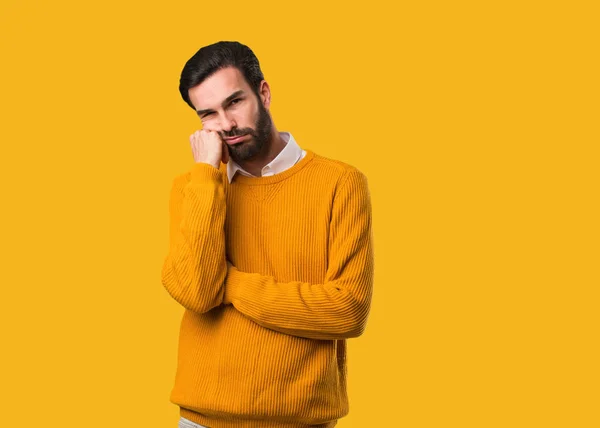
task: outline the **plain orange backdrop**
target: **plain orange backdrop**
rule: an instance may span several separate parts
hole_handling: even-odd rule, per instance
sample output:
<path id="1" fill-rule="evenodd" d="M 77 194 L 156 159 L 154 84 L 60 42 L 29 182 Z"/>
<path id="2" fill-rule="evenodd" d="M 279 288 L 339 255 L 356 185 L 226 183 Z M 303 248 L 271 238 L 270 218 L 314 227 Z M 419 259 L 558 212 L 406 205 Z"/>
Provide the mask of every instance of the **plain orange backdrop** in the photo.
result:
<path id="1" fill-rule="evenodd" d="M 598 12 L 591 2 L 316 2 L 98 2 L 5 0 L 0 4 L 1 84 L 2 288 L 0 323 L 2 329 L 0 426 L 89 427 L 176 427 L 179 409 L 168 401 L 175 375 L 178 326 L 183 309 L 161 288 L 160 271 L 168 240 L 168 194 L 172 179 L 193 164 L 188 137 L 201 123 L 178 95 L 178 78 L 185 61 L 201 46 L 221 40 L 237 40 L 252 47 L 272 88 L 272 114 L 278 129 L 292 132 L 301 147 L 353 164 L 367 175 L 372 193 L 376 264 L 375 295 L 365 335 L 349 341 L 349 414 L 338 427 L 600 427 L 598 381 L 598 182 Z"/>

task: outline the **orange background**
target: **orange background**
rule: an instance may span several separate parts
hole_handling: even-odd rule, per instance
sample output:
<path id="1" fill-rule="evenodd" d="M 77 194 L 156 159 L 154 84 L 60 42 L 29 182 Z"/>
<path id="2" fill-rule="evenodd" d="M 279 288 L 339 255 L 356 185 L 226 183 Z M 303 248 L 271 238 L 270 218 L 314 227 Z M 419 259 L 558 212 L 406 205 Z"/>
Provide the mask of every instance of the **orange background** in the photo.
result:
<path id="1" fill-rule="evenodd" d="M 372 193 L 376 265 L 375 294 L 366 333 L 349 341 L 349 415 L 338 423 L 340 427 L 600 427 L 598 351 L 598 213 L 598 12 L 590 2 L 415 2 L 395 6 L 381 0 L 353 4 L 345 2 L 144 2 L 2 1 L 0 8 L 1 77 L 2 295 L 0 302 L 2 337 L 0 426 L 91 427 L 176 427 L 179 409 L 168 401 L 174 379 L 178 328 L 183 309 L 161 288 L 160 269 L 168 244 L 168 194 L 173 177 L 193 165 L 188 136 L 199 127 L 199 120 L 178 95 L 178 78 L 185 61 L 201 46 L 221 40 L 239 40 L 255 50 L 272 90 L 272 114 L 278 129 L 292 132 L 301 147 L 353 164 L 368 176 Z"/>

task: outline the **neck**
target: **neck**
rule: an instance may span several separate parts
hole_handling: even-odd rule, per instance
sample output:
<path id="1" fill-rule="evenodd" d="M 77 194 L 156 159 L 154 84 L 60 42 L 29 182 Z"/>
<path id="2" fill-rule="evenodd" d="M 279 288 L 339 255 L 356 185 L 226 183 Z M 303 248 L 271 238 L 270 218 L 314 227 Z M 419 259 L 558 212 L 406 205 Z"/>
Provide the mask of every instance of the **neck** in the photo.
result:
<path id="1" fill-rule="evenodd" d="M 278 131 L 273 124 L 270 136 L 270 140 L 263 151 L 253 158 L 248 160 L 239 162 L 240 166 L 254 176 L 261 176 L 261 172 L 264 166 L 271 162 L 283 149 L 285 147 L 286 143 L 280 136 Z"/>

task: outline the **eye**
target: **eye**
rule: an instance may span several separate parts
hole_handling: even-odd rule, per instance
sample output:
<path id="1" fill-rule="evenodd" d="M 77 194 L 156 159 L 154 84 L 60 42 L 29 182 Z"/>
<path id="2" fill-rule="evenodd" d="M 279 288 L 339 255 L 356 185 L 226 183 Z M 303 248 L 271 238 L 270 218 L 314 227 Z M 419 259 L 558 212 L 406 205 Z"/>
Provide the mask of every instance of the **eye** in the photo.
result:
<path id="1" fill-rule="evenodd" d="M 242 99 L 235 99 L 233 100 L 232 100 L 230 104 L 233 104 L 231 105 L 239 103 L 241 100 Z"/>

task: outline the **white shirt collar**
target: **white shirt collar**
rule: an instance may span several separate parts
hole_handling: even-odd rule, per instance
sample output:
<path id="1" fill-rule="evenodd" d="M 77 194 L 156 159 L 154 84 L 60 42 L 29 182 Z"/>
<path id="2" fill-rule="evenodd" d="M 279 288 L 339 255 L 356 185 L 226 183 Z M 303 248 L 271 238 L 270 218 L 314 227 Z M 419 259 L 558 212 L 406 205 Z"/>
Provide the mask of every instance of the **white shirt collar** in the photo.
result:
<path id="1" fill-rule="evenodd" d="M 276 174 L 282 172 L 295 164 L 303 155 L 303 150 L 299 147 L 291 133 L 287 132 L 279 132 L 280 137 L 287 143 L 280 152 L 271 162 L 264 166 L 261 172 L 262 177 Z M 227 164 L 227 173 L 230 184 L 236 172 L 249 176 L 255 177 L 246 171 L 230 158 Z"/>

